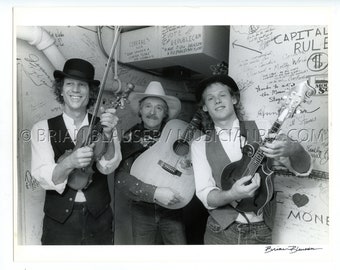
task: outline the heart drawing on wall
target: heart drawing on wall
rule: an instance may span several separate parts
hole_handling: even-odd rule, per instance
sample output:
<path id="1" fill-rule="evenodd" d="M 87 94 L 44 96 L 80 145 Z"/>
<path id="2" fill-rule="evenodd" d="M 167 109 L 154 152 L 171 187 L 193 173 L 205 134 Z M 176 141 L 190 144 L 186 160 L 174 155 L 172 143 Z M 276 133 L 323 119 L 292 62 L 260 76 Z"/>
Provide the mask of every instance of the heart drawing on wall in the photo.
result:
<path id="1" fill-rule="evenodd" d="M 298 193 L 295 193 L 292 197 L 294 203 L 299 207 L 301 207 L 305 205 L 309 202 L 309 199 L 307 195 Z"/>

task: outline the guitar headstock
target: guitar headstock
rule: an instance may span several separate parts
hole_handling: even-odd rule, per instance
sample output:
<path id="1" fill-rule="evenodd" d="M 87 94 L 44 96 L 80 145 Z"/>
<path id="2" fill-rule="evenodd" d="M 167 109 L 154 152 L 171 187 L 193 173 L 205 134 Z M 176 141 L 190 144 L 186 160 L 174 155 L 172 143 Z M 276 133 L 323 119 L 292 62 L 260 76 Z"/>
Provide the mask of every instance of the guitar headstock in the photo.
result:
<path id="1" fill-rule="evenodd" d="M 297 109 L 303 101 L 316 93 L 316 89 L 310 86 L 308 79 L 307 81 L 303 81 L 295 85 L 289 90 L 287 95 L 284 98 L 284 102 L 281 108 L 281 112 L 279 117 L 278 120 L 283 121 L 288 117 L 292 117 L 295 113 Z"/>
<path id="2" fill-rule="evenodd" d="M 198 109 L 194 115 L 191 121 L 190 120 L 190 125 L 193 126 L 193 127 L 198 129 L 200 126 L 202 122 L 202 114 L 203 110 L 202 109 Z"/>

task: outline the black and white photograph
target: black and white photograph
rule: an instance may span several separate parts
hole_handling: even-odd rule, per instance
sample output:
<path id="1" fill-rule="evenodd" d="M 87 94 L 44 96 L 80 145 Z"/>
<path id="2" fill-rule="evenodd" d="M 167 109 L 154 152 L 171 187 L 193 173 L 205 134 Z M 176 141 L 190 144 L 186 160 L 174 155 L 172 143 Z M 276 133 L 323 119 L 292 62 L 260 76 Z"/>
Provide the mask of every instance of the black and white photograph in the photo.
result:
<path id="1" fill-rule="evenodd" d="M 138 262 L 162 263 L 167 262 L 203 264 L 212 261 L 231 267 L 251 267 L 245 263 L 265 261 L 273 267 L 276 258 L 285 262 L 277 268 L 282 269 L 295 261 L 299 263 L 308 258 L 310 264 L 334 267 L 334 248 L 338 245 L 333 224 L 336 214 L 332 168 L 336 166 L 331 136 L 334 102 L 332 93 L 336 76 L 333 63 L 335 25 L 323 18 L 328 10 L 319 10 L 321 18 L 313 20 L 282 20 L 278 23 L 261 19 L 230 20 L 220 15 L 233 13 L 227 8 L 210 10 L 172 9 L 149 9 L 144 16 L 168 17 L 163 22 L 139 17 L 144 8 L 107 9 L 93 10 L 94 15 L 120 14 L 104 20 L 85 20 L 92 12 L 90 8 L 79 9 L 79 19 L 63 22 L 62 17 L 69 18 L 78 8 L 27 9 L 13 8 L 12 117 L 13 150 L 12 249 L 13 260 L 22 263 L 23 269 L 40 269 L 32 262 L 77 262 L 84 266 L 85 262 L 107 263 Z M 46 16 L 60 12 L 60 20 L 47 21 Z M 292 9 L 288 14 L 293 18 L 301 13 L 301 9 Z M 216 19 L 200 20 L 200 16 L 208 13 Z M 129 22 L 120 19 L 128 15 L 135 18 Z M 194 19 L 181 19 L 185 13 Z M 270 17 L 281 13 L 274 9 Z M 310 9 L 310 13 L 317 14 L 318 9 Z"/>
<path id="2" fill-rule="evenodd" d="M 23 244 L 63 245 L 100 244 L 205 244 L 204 240 L 216 244 L 327 244 L 329 222 L 328 193 L 328 27 L 323 25 L 309 26 L 232 25 L 228 26 L 97 26 L 17 26 L 18 132 L 18 176 L 19 182 L 18 241 Z M 228 228 L 236 235 L 220 234 Z"/>

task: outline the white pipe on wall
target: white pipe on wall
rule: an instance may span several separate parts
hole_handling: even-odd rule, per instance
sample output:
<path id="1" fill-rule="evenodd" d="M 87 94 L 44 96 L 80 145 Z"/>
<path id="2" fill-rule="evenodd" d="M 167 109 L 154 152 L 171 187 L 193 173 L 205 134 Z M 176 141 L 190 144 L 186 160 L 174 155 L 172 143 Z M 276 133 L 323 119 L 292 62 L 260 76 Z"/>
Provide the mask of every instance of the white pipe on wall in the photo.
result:
<path id="1" fill-rule="evenodd" d="M 36 46 L 36 48 L 44 53 L 55 69 L 62 70 L 66 59 L 55 44 L 54 38 L 49 35 L 46 30 L 38 26 L 18 26 L 16 30 L 17 38 L 27 41 L 31 45 Z"/>

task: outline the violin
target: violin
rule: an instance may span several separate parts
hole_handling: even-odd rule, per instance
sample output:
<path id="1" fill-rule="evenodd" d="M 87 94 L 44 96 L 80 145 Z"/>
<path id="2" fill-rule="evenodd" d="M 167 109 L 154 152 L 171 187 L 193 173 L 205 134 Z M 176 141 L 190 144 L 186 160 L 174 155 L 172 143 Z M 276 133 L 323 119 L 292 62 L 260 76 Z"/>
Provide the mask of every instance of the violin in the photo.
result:
<path id="1" fill-rule="evenodd" d="M 95 125 L 95 115 L 93 115 L 89 126 L 85 126 L 80 129 L 77 134 L 76 144 L 73 150 L 68 150 L 58 159 L 58 163 L 65 159 L 68 156 L 78 149 L 82 147 L 91 145 L 93 142 L 93 156 L 92 160 L 88 166 L 83 168 L 77 168 L 72 171 L 69 175 L 67 185 L 73 189 L 78 190 L 85 189 L 91 184 L 94 171 L 92 167 L 95 161 L 100 160 L 105 153 L 107 149 L 109 141 L 108 140 L 103 133 L 103 127 L 99 120 Z M 133 84 L 129 83 L 126 90 L 115 94 L 115 100 L 105 108 L 112 108 L 117 109 L 119 106 L 121 109 L 125 108 L 125 103 L 130 93 L 134 88 Z"/>
<path id="2" fill-rule="evenodd" d="M 90 122 L 90 125 L 80 129 L 77 135 L 77 140 L 75 148 L 73 150 L 67 151 L 58 159 L 58 162 L 64 159 L 76 150 L 82 147 L 89 146 L 94 142 L 94 156 L 88 166 L 84 168 L 76 168 L 69 174 L 68 181 L 68 186 L 76 190 L 85 189 L 88 187 L 92 180 L 93 171 L 92 166 L 95 161 L 100 159 L 102 155 L 106 152 L 108 144 L 105 140 L 100 123 L 96 124 L 95 123 L 101 102 L 105 84 L 112 61 L 114 52 L 115 52 L 118 42 L 118 38 L 121 28 L 117 27 L 116 31 L 103 77 L 98 94 L 97 100 L 93 111 L 93 115 Z M 121 92 L 121 82 L 115 75 L 115 79 L 119 85 L 118 89 L 115 94 L 116 95 L 116 99 L 113 105 L 115 109 L 119 106 L 123 108 L 129 94 L 134 89 L 134 85 L 129 83 L 125 91 Z"/>

